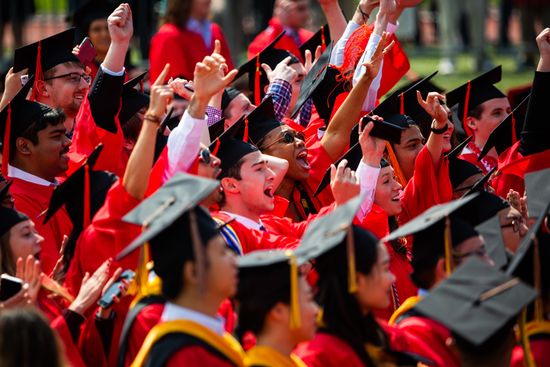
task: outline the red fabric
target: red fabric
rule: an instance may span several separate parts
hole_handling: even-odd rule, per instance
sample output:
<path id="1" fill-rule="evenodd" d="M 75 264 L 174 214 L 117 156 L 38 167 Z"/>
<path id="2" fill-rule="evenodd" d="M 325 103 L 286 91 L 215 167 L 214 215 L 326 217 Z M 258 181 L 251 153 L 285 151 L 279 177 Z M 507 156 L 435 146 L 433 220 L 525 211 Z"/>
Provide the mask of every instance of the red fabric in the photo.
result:
<path id="1" fill-rule="evenodd" d="M 299 222 L 295 222 L 287 217 L 280 217 L 268 214 L 264 215 L 260 217 L 263 226 L 270 232 L 298 239 L 302 237 L 310 223 L 316 219 L 331 212 L 334 209 L 335 205 L 334 203 L 326 207 L 323 207 L 317 214 L 308 216 L 306 220 Z"/>
<path id="2" fill-rule="evenodd" d="M 201 346 L 193 345 L 181 349 L 172 355 L 168 360 L 165 367 L 178 367 L 182 366 L 191 367 L 195 366 L 198 367 L 208 366 L 215 367 L 233 367 L 233 364 L 209 352 L 208 350 Z"/>
<path id="3" fill-rule="evenodd" d="M 120 123 L 117 116 L 115 120 L 117 131 L 116 135 L 98 127 L 93 119 L 88 98 L 86 96 L 81 106 L 75 120 L 75 128 L 69 153 L 70 163 L 73 168 L 69 167 L 69 172 L 80 166 L 78 163 L 91 154 L 98 144 L 103 143 L 103 149 L 94 167 L 95 170 L 105 170 L 115 173 L 118 177 L 123 177 L 128 158 L 127 154 L 124 151 L 124 138 Z"/>
<path id="4" fill-rule="evenodd" d="M 116 255 L 141 233 L 141 227 L 121 221 L 122 217 L 141 202 L 129 195 L 119 180 L 108 192 L 104 205 L 95 215 L 91 225 L 84 230 L 77 241 L 74 257 L 67 273 L 66 282 L 73 295 L 78 293 L 83 278 L 86 272 L 92 273 L 106 260 Z M 118 265 L 124 269 L 136 269 L 138 260 L 139 250 L 117 263 L 112 264 L 114 270 Z"/>
<path id="5" fill-rule="evenodd" d="M 543 338 L 531 339 L 530 342 L 531 353 L 535 362 L 535 365 L 539 367 L 546 367 L 550 366 L 550 353 L 547 352 L 550 350 L 550 339 L 547 334 Z M 521 346 L 517 346 L 513 349 L 510 367 L 524 367 L 523 358 L 524 354 L 523 350 Z"/>
<path id="6" fill-rule="evenodd" d="M 284 217 L 285 214 L 288 209 L 289 204 L 289 200 L 277 195 L 275 195 L 274 198 L 274 209 L 269 213 L 273 216 L 280 217 Z"/>
<path id="7" fill-rule="evenodd" d="M 43 186 L 15 178 L 9 177 L 12 182 L 10 192 L 15 201 L 15 209 L 27 215 L 34 223 L 39 234 L 44 237 L 44 241 L 41 245 L 41 250 L 40 257 L 42 269 L 45 274 L 50 274 L 59 257 L 59 250 L 64 236 L 69 235 L 72 229 L 72 224 L 64 206 L 45 224 L 43 224 L 45 211 L 48 209 L 50 200 L 54 187 L 50 186 Z"/>
<path id="8" fill-rule="evenodd" d="M 460 367 L 460 359 L 457 353 L 448 347 L 447 343 L 452 334 L 447 329 L 439 323 L 433 320 L 421 317 L 412 316 L 404 319 L 396 327 L 406 333 L 409 341 L 409 351 L 416 354 L 424 356 L 433 361 L 437 367 Z"/>
<path id="9" fill-rule="evenodd" d="M 166 81 L 171 77 L 182 77 L 188 80 L 192 80 L 196 63 L 201 62 L 205 56 L 210 55 L 214 49 L 214 42 L 216 39 L 220 40 L 221 46 L 221 54 L 226 60 L 230 71 L 234 68 L 229 49 L 221 28 L 215 23 L 211 23 L 212 38 L 211 47 L 207 48 L 201 35 L 192 31 L 185 29 L 180 29 L 173 24 L 164 24 L 153 37 L 151 41 L 149 54 L 150 66 L 149 74 L 150 82 L 153 83 L 161 73 L 166 63 L 170 63 L 170 68 Z"/>
<path id="10" fill-rule="evenodd" d="M 149 331 L 160 322 L 165 305 L 163 304 L 153 304 L 144 307 L 138 315 L 136 316 L 128 334 L 128 338 L 127 351 L 125 359 L 125 366 L 129 367 L 137 355 Z"/>
<path id="11" fill-rule="evenodd" d="M 247 227 L 236 220 L 233 220 L 228 226 L 235 231 L 236 234 L 239 239 L 243 254 L 245 254 L 256 250 L 267 249 L 296 248 L 299 244 L 299 238 L 288 237 L 269 232 L 252 229 Z M 224 222 L 226 222 L 232 219 L 231 215 L 224 212 L 213 212 L 212 216 Z"/>
<path id="12" fill-rule="evenodd" d="M 248 47 L 248 58 L 249 60 L 253 58 L 273 41 L 284 29 L 278 18 L 273 17 L 269 22 L 269 26 L 265 30 L 258 34 Z M 303 63 L 304 61 L 298 48 L 314 34 L 312 32 L 305 29 L 298 29 L 298 37 L 300 40 L 300 44 L 296 44 L 293 37 L 286 34 L 275 44 L 275 48 L 286 50 L 294 55 Z"/>

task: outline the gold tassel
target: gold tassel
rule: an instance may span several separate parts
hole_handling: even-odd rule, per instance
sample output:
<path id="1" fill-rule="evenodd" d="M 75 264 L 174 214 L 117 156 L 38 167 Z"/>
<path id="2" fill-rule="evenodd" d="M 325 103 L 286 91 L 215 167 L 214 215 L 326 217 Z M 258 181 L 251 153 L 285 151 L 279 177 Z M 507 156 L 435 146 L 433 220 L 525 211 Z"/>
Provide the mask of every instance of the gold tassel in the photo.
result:
<path id="1" fill-rule="evenodd" d="M 291 288 L 290 303 L 290 329 L 296 329 L 300 328 L 301 324 L 301 318 L 299 306 L 298 285 L 298 267 L 296 255 L 290 250 L 284 252 L 289 259 L 290 271 Z"/>
<path id="2" fill-rule="evenodd" d="M 352 294 L 357 292 L 356 273 L 356 266 L 354 246 L 354 240 L 353 231 L 351 226 L 349 226 L 348 229 L 346 246 L 347 248 L 348 272 L 348 293 Z"/>
<path id="3" fill-rule="evenodd" d="M 449 216 L 447 216 L 445 220 L 444 240 L 445 254 L 445 269 L 447 276 L 450 276 L 452 272 L 451 256 L 452 252 L 452 245 L 451 226 Z"/>
<path id="4" fill-rule="evenodd" d="M 394 151 L 390 143 L 386 141 L 386 148 L 388 152 L 388 158 L 393 169 L 398 182 L 404 187 L 406 186 L 407 182 L 402 171 Z"/>
<path id="5" fill-rule="evenodd" d="M 519 325 L 520 343 L 522 347 L 524 359 L 523 357 L 525 367 L 536 367 L 532 354 L 529 340 L 528 336 L 526 332 L 526 328 L 527 308 L 524 308 L 520 315 Z"/>

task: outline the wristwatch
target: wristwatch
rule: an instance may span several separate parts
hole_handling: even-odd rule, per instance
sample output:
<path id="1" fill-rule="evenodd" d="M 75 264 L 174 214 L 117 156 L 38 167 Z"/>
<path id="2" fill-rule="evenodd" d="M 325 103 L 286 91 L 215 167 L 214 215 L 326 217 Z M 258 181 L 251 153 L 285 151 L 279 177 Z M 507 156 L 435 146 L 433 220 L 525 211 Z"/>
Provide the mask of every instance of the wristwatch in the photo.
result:
<path id="1" fill-rule="evenodd" d="M 435 119 L 432 123 L 431 128 L 430 127 L 431 132 L 437 135 L 440 135 L 444 133 L 448 130 L 448 123 L 446 123 L 444 127 L 440 128 L 439 129 L 434 127 L 434 125 Z"/>

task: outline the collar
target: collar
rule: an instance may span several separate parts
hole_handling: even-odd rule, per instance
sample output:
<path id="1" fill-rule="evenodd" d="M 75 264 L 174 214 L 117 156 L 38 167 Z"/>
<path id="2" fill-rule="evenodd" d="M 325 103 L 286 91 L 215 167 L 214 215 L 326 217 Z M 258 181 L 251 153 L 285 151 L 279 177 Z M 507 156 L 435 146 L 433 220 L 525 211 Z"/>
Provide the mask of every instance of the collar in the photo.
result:
<path id="1" fill-rule="evenodd" d="M 170 302 L 167 302 L 164 309 L 162 316 L 162 321 L 172 321 L 180 319 L 188 320 L 193 321 L 213 331 L 219 335 L 223 335 L 225 333 L 224 324 L 224 320 L 222 317 L 218 317 L 214 318 L 199 312 L 186 308 L 180 306 Z"/>
<path id="2" fill-rule="evenodd" d="M 429 290 L 424 289 L 420 288 L 418 290 L 418 296 L 421 297 L 425 297 L 429 295 Z"/>
<path id="3" fill-rule="evenodd" d="M 202 28 L 210 25 L 210 21 L 208 19 L 202 20 L 203 21 L 193 18 L 189 18 L 187 22 L 187 28 L 192 30 L 197 29 L 202 29 Z"/>
<path id="4" fill-rule="evenodd" d="M 251 219 L 237 214 L 224 211 L 220 211 L 232 217 L 237 221 L 242 224 L 246 227 L 250 229 L 261 230 L 262 225 L 261 222 L 257 222 Z"/>
<path id="5" fill-rule="evenodd" d="M 39 177 L 8 164 L 8 176 L 14 178 L 15 178 L 42 186 L 56 186 L 60 183 L 56 180 L 53 181 L 55 182 L 51 182 Z"/>

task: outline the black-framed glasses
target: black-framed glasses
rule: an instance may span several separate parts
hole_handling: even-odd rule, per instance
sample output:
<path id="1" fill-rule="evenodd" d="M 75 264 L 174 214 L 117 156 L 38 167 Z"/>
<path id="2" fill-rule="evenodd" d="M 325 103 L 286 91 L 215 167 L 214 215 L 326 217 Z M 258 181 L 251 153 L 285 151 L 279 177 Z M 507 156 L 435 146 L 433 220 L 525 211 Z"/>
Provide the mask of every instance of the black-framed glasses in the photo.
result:
<path id="1" fill-rule="evenodd" d="M 81 74 L 73 72 L 74 73 L 69 73 L 51 77 L 49 78 L 44 79 L 45 81 L 62 78 L 66 78 L 69 82 L 75 84 L 79 84 L 81 79 L 83 79 L 87 84 L 91 84 L 92 79 L 91 75 L 84 73 Z"/>
<path id="2" fill-rule="evenodd" d="M 290 144 L 295 142 L 298 139 L 302 141 L 305 141 L 305 137 L 303 133 L 294 131 L 292 130 L 288 130 L 284 132 L 283 132 L 282 136 L 281 136 L 277 139 L 271 143 L 264 147 L 262 147 L 262 151 L 278 143 L 282 142 L 286 144 Z"/>
<path id="3" fill-rule="evenodd" d="M 503 225 L 501 225 L 501 228 L 508 228 L 510 227 L 514 230 L 512 231 L 516 233 L 520 232 L 521 226 L 526 224 L 525 218 L 523 216 L 513 217 L 511 223 Z"/>
<path id="4" fill-rule="evenodd" d="M 212 160 L 211 155 L 209 148 L 202 148 L 199 152 L 199 160 L 205 164 L 210 164 L 211 160 Z"/>
<path id="5" fill-rule="evenodd" d="M 485 245 L 482 245 L 479 249 L 472 251 L 460 253 L 458 252 L 453 252 L 452 256 L 455 261 L 461 261 L 465 258 L 467 258 L 474 255 L 480 257 L 484 257 L 488 255 Z"/>

